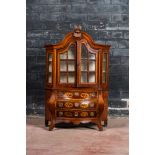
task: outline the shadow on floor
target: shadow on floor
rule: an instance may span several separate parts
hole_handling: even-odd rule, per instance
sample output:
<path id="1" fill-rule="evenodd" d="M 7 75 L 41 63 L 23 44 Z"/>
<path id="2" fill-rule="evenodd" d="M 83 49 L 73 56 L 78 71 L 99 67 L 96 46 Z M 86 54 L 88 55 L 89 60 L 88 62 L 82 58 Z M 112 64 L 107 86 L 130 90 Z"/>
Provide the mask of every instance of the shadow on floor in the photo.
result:
<path id="1" fill-rule="evenodd" d="M 56 124 L 56 128 L 57 130 L 62 129 L 69 129 L 74 128 L 79 129 L 77 128 L 89 129 L 96 130 L 98 129 L 96 124 L 91 122 L 89 123 L 80 123 L 79 125 L 75 125 L 71 123 L 58 123 Z M 108 127 L 106 128 L 118 128 L 127 127 L 129 125 L 128 121 L 128 117 L 115 117 L 113 118 L 109 118 L 108 123 Z M 34 117 L 28 116 L 26 120 L 26 124 L 32 126 L 38 127 L 44 129 L 44 130 L 48 130 L 48 127 L 45 127 L 44 118 L 45 117 Z"/>

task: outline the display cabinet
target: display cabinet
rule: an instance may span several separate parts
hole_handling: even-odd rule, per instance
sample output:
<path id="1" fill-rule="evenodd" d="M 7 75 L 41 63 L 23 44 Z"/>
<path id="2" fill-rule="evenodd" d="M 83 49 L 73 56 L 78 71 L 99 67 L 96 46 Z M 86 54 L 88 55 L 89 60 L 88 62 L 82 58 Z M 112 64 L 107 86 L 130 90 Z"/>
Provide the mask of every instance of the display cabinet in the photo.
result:
<path id="1" fill-rule="evenodd" d="M 46 71 L 45 104 L 45 125 L 49 126 L 49 130 L 52 130 L 57 122 L 71 122 L 75 124 L 79 124 L 81 122 L 93 122 L 97 124 L 99 130 L 103 130 L 102 123 L 103 121 L 105 126 L 107 125 L 108 105 L 108 75 L 109 57 L 109 53 L 110 45 L 106 45 L 96 44 L 89 35 L 85 32 L 81 31 L 81 26 L 75 26 L 74 31 L 67 34 L 62 42 L 54 45 L 45 45 L 46 51 Z"/>

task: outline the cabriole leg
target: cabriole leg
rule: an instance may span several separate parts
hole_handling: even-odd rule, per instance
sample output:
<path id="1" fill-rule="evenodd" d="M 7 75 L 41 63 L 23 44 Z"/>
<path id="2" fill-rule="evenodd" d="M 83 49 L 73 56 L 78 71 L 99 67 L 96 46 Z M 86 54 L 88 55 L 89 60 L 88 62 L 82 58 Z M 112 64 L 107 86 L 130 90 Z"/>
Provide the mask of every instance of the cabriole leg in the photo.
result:
<path id="1" fill-rule="evenodd" d="M 103 127 L 101 123 L 101 119 L 99 119 L 97 124 L 99 131 L 103 131 Z"/>
<path id="2" fill-rule="evenodd" d="M 49 127 L 49 131 L 53 130 L 53 129 L 55 126 L 55 122 L 56 121 L 52 120 L 50 126 Z"/>

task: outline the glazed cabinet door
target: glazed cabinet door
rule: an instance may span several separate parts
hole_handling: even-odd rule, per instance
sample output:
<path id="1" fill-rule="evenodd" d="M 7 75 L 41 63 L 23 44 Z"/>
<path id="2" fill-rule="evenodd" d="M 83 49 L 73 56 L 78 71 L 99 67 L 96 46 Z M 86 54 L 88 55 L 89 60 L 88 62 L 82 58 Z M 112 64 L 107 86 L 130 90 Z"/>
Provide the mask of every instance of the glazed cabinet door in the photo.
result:
<path id="1" fill-rule="evenodd" d="M 107 76 L 107 62 L 108 58 L 106 57 L 109 56 L 105 53 L 103 54 L 102 65 L 102 83 L 105 83 L 107 79 L 106 74 Z"/>
<path id="2" fill-rule="evenodd" d="M 69 45 L 68 48 L 64 49 L 65 50 L 60 50 L 58 53 L 58 60 L 57 67 L 58 65 L 57 71 L 58 69 L 57 79 L 58 85 L 62 86 L 64 85 L 71 86 L 75 86 L 76 82 L 76 61 L 77 63 L 76 58 L 76 45 L 77 44 L 73 43 Z"/>
<path id="3" fill-rule="evenodd" d="M 78 81 L 78 86 L 81 87 L 93 87 L 97 86 L 98 82 L 98 51 L 91 48 L 87 41 L 83 39 L 84 40 L 79 41 L 78 44 L 78 53 L 77 51 L 78 59 Z"/>
<path id="4" fill-rule="evenodd" d="M 108 72 L 109 61 L 109 57 L 108 50 L 104 50 L 101 56 L 101 62 L 102 64 L 100 69 L 101 75 L 101 83 L 103 87 L 104 88 L 108 88 L 108 78 L 109 70 Z"/>
<path id="5" fill-rule="evenodd" d="M 52 79 L 53 74 L 52 76 L 53 64 L 52 66 L 53 58 L 53 54 L 52 53 L 48 53 L 47 56 L 46 60 L 47 58 L 47 67 L 46 71 L 47 69 L 46 74 L 47 72 L 46 80 L 49 85 L 51 85 L 53 82 L 53 77 Z"/>
<path id="6" fill-rule="evenodd" d="M 81 40 L 80 40 L 70 44 L 67 48 L 58 50 L 57 53 L 58 53 L 57 58 L 57 83 L 59 86 L 63 86 L 80 87 L 97 87 L 99 82 L 98 77 L 99 70 L 98 65 L 99 50 L 96 50 L 92 48 L 91 47 L 87 41 L 88 40 L 83 39 Z"/>

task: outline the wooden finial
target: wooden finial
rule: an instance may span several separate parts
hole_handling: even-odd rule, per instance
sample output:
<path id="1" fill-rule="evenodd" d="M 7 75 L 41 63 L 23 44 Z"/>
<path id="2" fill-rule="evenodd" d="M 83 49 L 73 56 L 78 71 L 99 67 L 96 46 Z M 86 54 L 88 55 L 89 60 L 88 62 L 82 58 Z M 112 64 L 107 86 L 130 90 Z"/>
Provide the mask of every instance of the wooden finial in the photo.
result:
<path id="1" fill-rule="evenodd" d="M 81 37 L 81 32 L 82 26 L 80 25 L 74 25 L 74 32 L 73 36 L 76 37 Z"/>
<path id="2" fill-rule="evenodd" d="M 80 25 L 74 25 L 74 30 L 77 29 L 81 30 L 82 28 L 82 26 Z"/>

